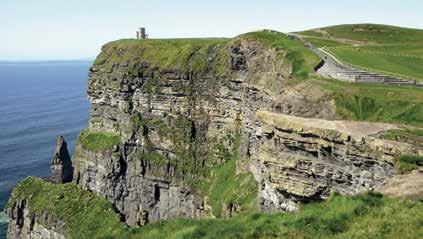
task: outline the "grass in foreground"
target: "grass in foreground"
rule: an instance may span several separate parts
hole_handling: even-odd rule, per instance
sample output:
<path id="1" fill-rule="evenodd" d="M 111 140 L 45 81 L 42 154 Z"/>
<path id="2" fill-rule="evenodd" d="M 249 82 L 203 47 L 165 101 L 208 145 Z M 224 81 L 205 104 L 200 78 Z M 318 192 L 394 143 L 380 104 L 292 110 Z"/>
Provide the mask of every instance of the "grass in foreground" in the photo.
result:
<path id="1" fill-rule="evenodd" d="M 375 193 L 369 193 L 351 197 L 343 196 L 335 194 L 326 202 L 306 204 L 298 213 L 281 213 L 271 214 L 253 213 L 234 217 L 227 220 L 220 219 L 188 220 L 177 219 L 155 224 L 148 225 L 144 227 L 131 229 L 120 223 L 118 215 L 114 211 L 111 203 L 88 192 L 83 191 L 73 184 L 56 185 L 34 178 L 27 178 L 16 187 L 7 206 L 12 206 L 16 200 L 24 198 L 28 200 L 32 213 L 39 214 L 44 211 L 66 223 L 66 235 L 72 238 L 170 238 L 178 239 L 187 238 L 393 238 L 421 238 L 423 234 L 423 202 L 419 201 L 415 202 L 406 200 L 387 198 Z"/>
<path id="2" fill-rule="evenodd" d="M 78 140 L 79 140 L 82 146 L 87 149 L 93 151 L 102 151 L 109 150 L 113 148 L 113 146 L 117 145 L 121 143 L 121 138 L 119 135 L 107 132 L 91 132 L 87 130 L 83 130 L 80 135 Z"/>

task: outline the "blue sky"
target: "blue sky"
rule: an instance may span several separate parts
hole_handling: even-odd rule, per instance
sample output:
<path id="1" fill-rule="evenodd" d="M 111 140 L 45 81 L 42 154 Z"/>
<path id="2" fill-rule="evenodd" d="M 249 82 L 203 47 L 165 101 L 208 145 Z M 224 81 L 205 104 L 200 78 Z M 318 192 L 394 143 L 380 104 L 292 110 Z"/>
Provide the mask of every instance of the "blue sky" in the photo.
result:
<path id="1" fill-rule="evenodd" d="M 137 26 L 146 26 L 151 38 L 200 37 L 212 36 L 221 37 L 232 37 L 242 33 L 259 29 L 268 28 L 284 32 L 295 31 L 324 26 L 348 23 L 375 23 L 395 25 L 423 29 L 423 0 L 403 0 L 399 1 L 383 0 L 349 0 L 313 1 L 297 0 L 293 1 L 271 0 L 252 1 L 244 0 L 215 0 L 211 1 L 187 0 L 152 0 L 146 1 L 138 0 L 0 0 L 0 60 L 57 60 L 94 58 L 104 43 L 117 39 L 134 37 Z"/>

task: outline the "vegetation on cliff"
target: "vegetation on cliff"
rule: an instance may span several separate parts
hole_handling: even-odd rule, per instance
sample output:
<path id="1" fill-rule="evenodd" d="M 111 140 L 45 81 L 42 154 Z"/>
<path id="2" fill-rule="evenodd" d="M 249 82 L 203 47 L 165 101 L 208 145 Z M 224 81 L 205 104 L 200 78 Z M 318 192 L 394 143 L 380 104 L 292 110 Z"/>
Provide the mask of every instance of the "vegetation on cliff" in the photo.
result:
<path id="1" fill-rule="evenodd" d="M 12 208 L 18 200 L 26 199 L 31 213 L 36 215 L 42 212 L 47 212 L 65 223 L 65 234 L 71 238 L 201 238 L 362 238 L 420 238 L 423 234 L 423 230 L 421 226 L 423 222 L 423 203 L 419 201 L 410 201 L 384 197 L 380 194 L 370 193 L 349 197 L 336 194 L 324 202 L 307 204 L 298 212 L 269 214 L 255 213 L 237 216 L 226 220 L 220 219 L 189 220 L 177 219 L 148 225 L 141 228 L 129 228 L 120 222 L 118 214 L 114 210 L 112 204 L 105 199 L 97 197 L 92 193 L 81 190 L 74 184 L 55 185 L 36 178 L 27 178 L 16 187 L 8 203 L 8 208 Z"/>
<path id="2" fill-rule="evenodd" d="M 233 144 L 232 150 L 229 150 L 221 144 L 218 145 L 220 156 L 225 162 L 212 168 L 209 176 L 198 185 L 201 194 L 207 197 L 212 208 L 212 212 L 215 217 L 228 217 L 240 213 L 246 213 L 258 210 L 258 184 L 251 172 L 237 173 L 236 166 L 239 159 L 238 153 L 240 145 L 240 135 L 231 136 L 232 146 Z"/>
<path id="3" fill-rule="evenodd" d="M 91 132 L 88 130 L 83 130 L 80 135 L 78 139 L 82 146 L 87 149 L 93 151 L 100 151 L 109 150 L 113 148 L 113 146 L 118 145 L 121 143 L 121 137 L 118 135 L 113 133 L 105 132 Z"/>

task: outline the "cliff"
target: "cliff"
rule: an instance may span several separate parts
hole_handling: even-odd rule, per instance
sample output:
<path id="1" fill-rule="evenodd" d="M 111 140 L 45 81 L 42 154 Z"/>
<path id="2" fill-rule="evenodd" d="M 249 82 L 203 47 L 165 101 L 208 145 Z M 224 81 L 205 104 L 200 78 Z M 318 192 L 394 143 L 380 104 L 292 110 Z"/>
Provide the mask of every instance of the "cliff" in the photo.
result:
<path id="1" fill-rule="evenodd" d="M 73 158 L 73 183 L 65 190 L 84 190 L 106 199 L 119 215 L 119 219 L 131 226 L 139 226 L 173 218 L 194 218 L 231 217 L 238 214 L 257 211 L 296 211 L 301 203 L 326 199 L 334 192 L 350 195 L 372 190 L 384 184 L 386 179 L 396 175 L 395 158 L 402 154 L 423 155 L 422 148 L 411 144 L 381 139 L 378 135 L 401 126 L 387 124 L 338 121 L 333 100 L 324 92 L 292 86 L 290 82 L 306 78 L 320 59 L 303 47 L 302 43 L 276 32 L 265 31 L 245 34 L 232 39 L 119 40 L 105 45 L 90 70 L 88 84 L 88 94 L 91 105 L 89 125 L 80 135 Z M 66 235 L 76 235 L 68 224 L 72 214 L 60 214 L 57 207 L 43 209 L 48 205 L 31 201 L 30 194 L 14 191 L 8 206 L 8 214 L 12 219 L 9 231 L 9 238 L 50 233 L 52 239 Z M 46 189 L 54 186 L 38 185 Z"/>
<path id="2" fill-rule="evenodd" d="M 304 74 L 303 70 L 306 66 L 301 52 L 269 47 L 269 38 L 279 40 L 281 45 L 297 43 L 282 34 L 273 32 L 263 32 L 243 35 L 232 40 L 220 39 L 136 41 L 126 40 L 110 43 L 105 46 L 91 69 L 88 90 L 89 98 L 92 104 L 89 128 L 82 134 L 73 158 L 75 170 L 74 180 L 84 188 L 104 196 L 116 205 L 130 226 L 175 217 L 199 218 L 211 216 L 213 208 L 209 208 L 207 192 L 199 190 L 200 185 L 209 180 L 212 168 L 228 161 L 231 155 L 239 153 L 241 159 L 248 159 L 248 145 L 254 144 L 250 139 L 255 130 L 257 121 L 255 112 L 259 109 L 271 109 L 275 98 L 279 96 L 285 82 L 296 74 Z M 83 142 L 85 138 L 107 136 L 116 138 L 118 143 L 108 148 L 91 148 Z M 240 138 L 241 147 L 236 146 L 236 138 Z"/>

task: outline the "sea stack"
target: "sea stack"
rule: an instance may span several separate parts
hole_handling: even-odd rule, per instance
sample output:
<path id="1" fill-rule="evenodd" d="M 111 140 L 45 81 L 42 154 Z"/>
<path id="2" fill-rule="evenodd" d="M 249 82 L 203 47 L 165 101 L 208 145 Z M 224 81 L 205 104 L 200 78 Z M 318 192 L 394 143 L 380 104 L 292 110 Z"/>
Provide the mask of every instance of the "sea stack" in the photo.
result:
<path id="1" fill-rule="evenodd" d="M 68 152 L 67 145 L 67 144 L 63 136 L 60 136 L 57 138 L 55 151 L 51 162 L 51 175 L 50 180 L 54 183 L 64 183 L 71 182 L 72 180 L 73 169 L 71 159 Z"/>

